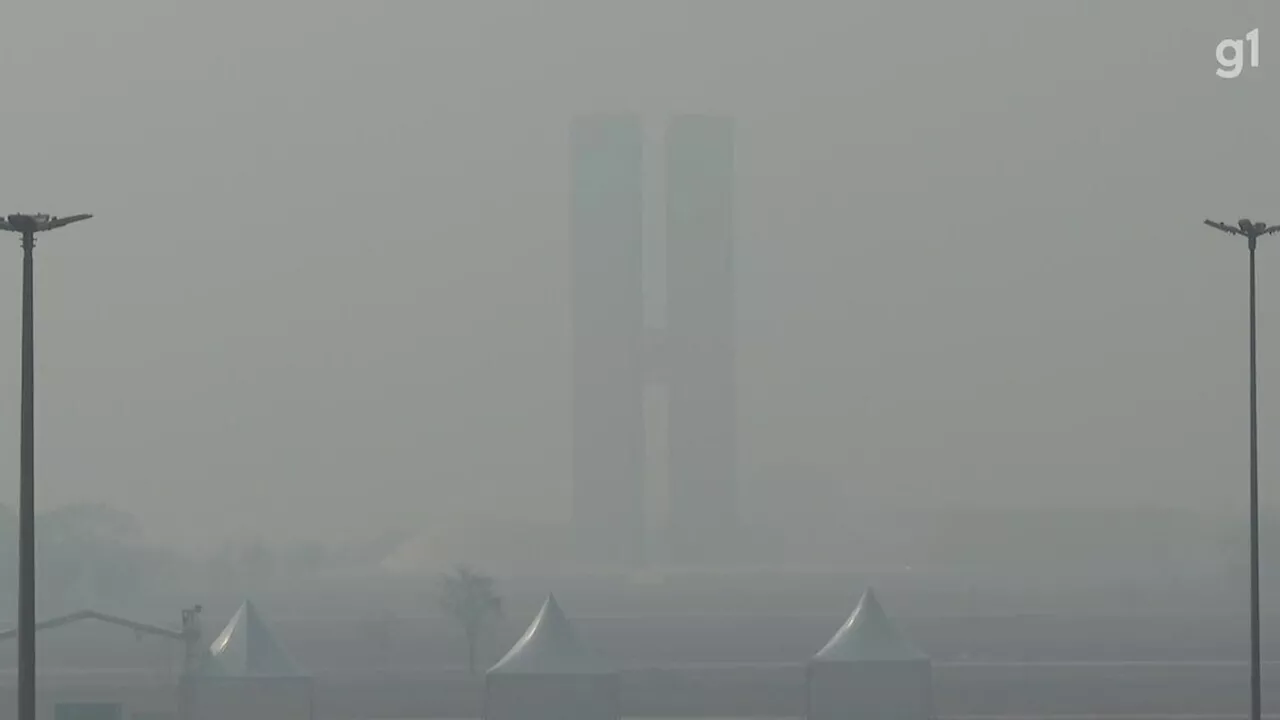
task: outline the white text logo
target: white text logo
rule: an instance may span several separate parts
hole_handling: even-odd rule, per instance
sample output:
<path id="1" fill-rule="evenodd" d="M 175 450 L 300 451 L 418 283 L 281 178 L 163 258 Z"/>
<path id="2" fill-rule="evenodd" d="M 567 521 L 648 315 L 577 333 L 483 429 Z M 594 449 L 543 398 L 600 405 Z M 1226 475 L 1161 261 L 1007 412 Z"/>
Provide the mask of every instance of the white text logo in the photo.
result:
<path id="1" fill-rule="evenodd" d="M 1228 38 L 1221 41 L 1218 45 L 1216 51 L 1216 58 L 1220 66 L 1216 72 L 1219 77 L 1227 79 L 1232 79 L 1241 75 L 1245 66 L 1244 50 L 1246 43 L 1249 47 L 1249 66 L 1255 68 L 1259 67 L 1259 30 L 1256 28 L 1246 34 L 1244 40 Z"/>

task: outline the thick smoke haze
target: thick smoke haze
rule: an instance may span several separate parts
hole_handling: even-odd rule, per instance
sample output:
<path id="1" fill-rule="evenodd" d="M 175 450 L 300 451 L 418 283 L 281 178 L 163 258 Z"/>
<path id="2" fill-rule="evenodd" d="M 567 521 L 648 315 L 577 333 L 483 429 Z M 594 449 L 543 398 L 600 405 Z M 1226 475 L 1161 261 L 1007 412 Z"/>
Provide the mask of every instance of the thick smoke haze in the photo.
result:
<path id="1" fill-rule="evenodd" d="M 731 115 L 734 123 L 740 512 L 787 535 L 888 510 L 1139 506 L 1244 513 L 1247 492 L 1246 257 L 1244 246 L 1200 225 L 1203 218 L 1280 220 L 1275 162 L 1280 46 L 1280 13 L 1263 3 L 779 2 L 330 2 L 22 4 L 6 8 L 0 53 L 1 211 L 94 212 L 94 220 L 47 236 L 37 249 L 37 474 L 41 507 L 100 501 L 135 514 L 153 541 L 200 550 L 234 539 L 351 541 L 398 529 L 477 539 L 500 527 L 567 524 L 570 510 L 569 126 L 583 112 L 640 112 L 653 139 L 672 113 Z M 17 502 L 21 255 L 14 241 L 0 265 L 10 298 L 0 322 L 0 501 Z M 1260 249 L 1261 476 L 1280 470 L 1272 448 L 1280 411 L 1266 378 L 1280 376 L 1276 247 Z M 1215 44 L 1261 26 L 1261 66 L 1229 81 L 1215 77 Z M 646 234 L 662 237 L 660 173 L 647 173 Z"/>

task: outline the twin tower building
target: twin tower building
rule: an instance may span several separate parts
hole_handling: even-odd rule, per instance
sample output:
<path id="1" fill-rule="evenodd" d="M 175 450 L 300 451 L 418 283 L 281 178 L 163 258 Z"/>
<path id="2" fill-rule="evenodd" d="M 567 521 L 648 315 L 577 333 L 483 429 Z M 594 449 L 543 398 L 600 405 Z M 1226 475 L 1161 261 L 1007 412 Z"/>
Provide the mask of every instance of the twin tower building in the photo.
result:
<path id="1" fill-rule="evenodd" d="M 646 564 L 646 484 L 649 449 L 646 427 L 665 427 L 664 445 L 669 508 L 660 543 L 669 559 L 686 564 L 709 564 L 729 559 L 737 532 L 736 485 L 733 241 L 734 138 L 730 118 L 680 115 L 667 122 L 664 139 L 665 207 L 665 319 L 646 318 L 645 253 L 657 245 L 646 241 L 645 208 L 645 130 L 640 116 L 606 115 L 576 118 L 572 127 L 573 509 L 576 548 L 582 562 L 599 567 L 632 568 Z M 665 397 L 665 418 L 646 418 L 646 396 Z"/>

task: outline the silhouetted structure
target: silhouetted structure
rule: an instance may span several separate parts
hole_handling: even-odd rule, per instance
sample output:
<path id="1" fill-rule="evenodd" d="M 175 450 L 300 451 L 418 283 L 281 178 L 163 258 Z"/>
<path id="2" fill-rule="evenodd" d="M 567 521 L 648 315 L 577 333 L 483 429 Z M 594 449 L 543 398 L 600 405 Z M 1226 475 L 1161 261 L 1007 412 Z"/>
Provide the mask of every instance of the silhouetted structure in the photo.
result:
<path id="1" fill-rule="evenodd" d="M 877 601 L 872 590 L 868 589 L 852 615 L 830 640 L 810 661 L 806 669 L 806 713 L 810 720 L 847 720 L 851 718 L 873 718 L 881 720 L 929 720 L 933 719 L 932 670 L 929 658 L 905 640 L 893 626 Z"/>
<path id="2" fill-rule="evenodd" d="M 45 214 L 13 214 L 0 221 L 0 230 L 21 233 L 24 257 L 23 276 L 22 380 L 19 515 L 20 520 L 19 537 L 18 704 L 18 720 L 36 720 L 35 570 L 34 409 L 33 256 L 36 233 L 59 228 L 92 217 L 87 214 L 59 218 Z"/>
<path id="3" fill-rule="evenodd" d="M 637 566 L 643 558 L 644 461 L 642 255 L 642 161 L 643 131 L 639 117 L 625 115 L 578 118 L 572 127 L 572 243 L 573 349 L 572 368 L 573 460 L 573 515 L 577 551 L 584 561 L 607 566 Z"/>
<path id="4" fill-rule="evenodd" d="M 1265 223 L 1240 218 L 1236 226 L 1205 219 L 1205 224 L 1227 233 L 1246 237 L 1248 241 L 1249 261 L 1250 391 L 1250 565 L 1251 631 L 1251 720 L 1261 720 L 1261 648 L 1259 570 L 1258 470 L 1256 311 L 1256 253 L 1257 239 L 1261 236 L 1273 234 L 1280 230 L 1277 226 L 1270 227 Z"/>
<path id="5" fill-rule="evenodd" d="M 553 597 L 549 595 L 540 611 L 525 633 L 504 657 L 486 673 L 483 717 L 487 720 L 617 720 L 619 715 L 617 674 L 579 644 L 576 634 Z"/>

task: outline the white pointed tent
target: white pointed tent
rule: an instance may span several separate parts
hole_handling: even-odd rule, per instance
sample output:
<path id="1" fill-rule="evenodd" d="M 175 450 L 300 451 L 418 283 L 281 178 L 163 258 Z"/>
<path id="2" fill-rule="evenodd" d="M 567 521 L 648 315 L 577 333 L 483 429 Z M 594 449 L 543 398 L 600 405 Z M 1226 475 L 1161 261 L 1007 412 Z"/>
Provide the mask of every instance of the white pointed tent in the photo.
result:
<path id="1" fill-rule="evenodd" d="M 824 647 L 814 656 L 813 661 L 830 662 L 902 662 L 928 660 L 927 656 L 912 645 L 894 626 L 885 613 L 872 590 L 868 589 L 851 615 Z"/>
<path id="2" fill-rule="evenodd" d="M 298 668 L 250 601 L 245 601 L 205 652 L 196 676 L 190 678 L 189 701 L 193 720 L 215 720 L 232 716 L 242 720 L 304 720 L 312 717 L 314 708 L 312 679 Z"/>
<path id="3" fill-rule="evenodd" d="M 814 720 L 856 717 L 877 718 L 888 720 L 930 720 L 933 716 L 930 659 L 901 634 L 886 615 L 872 590 L 868 588 L 852 614 L 828 642 L 811 660 L 806 669 L 807 717 Z"/>
<path id="4" fill-rule="evenodd" d="M 500 661 L 487 672 L 495 674 L 555 674 L 570 673 L 593 674 L 610 674 L 608 670 L 587 650 L 579 643 L 575 632 L 553 595 L 548 596 L 540 611 L 523 635 Z"/>
<path id="5" fill-rule="evenodd" d="M 617 704 L 618 682 L 617 674 L 580 643 L 572 626 L 560 608 L 553 595 L 549 595 L 539 612 L 524 634 L 500 661 L 486 673 L 484 717 L 489 720 L 615 720 L 619 717 Z"/>
<path id="6" fill-rule="evenodd" d="M 306 676 L 297 669 L 292 659 L 275 638 L 251 601 L 245 601 L 210 646 L 207 658 L 202 668 L 202 675 L 225 677 L 272 677 L 293 678 Z"/>

